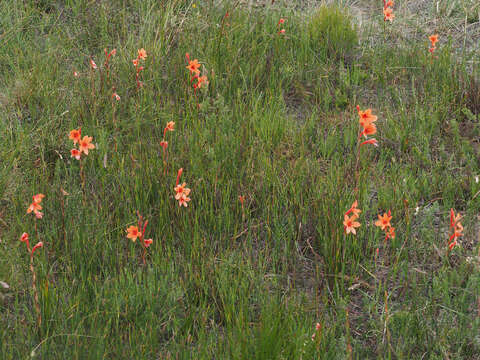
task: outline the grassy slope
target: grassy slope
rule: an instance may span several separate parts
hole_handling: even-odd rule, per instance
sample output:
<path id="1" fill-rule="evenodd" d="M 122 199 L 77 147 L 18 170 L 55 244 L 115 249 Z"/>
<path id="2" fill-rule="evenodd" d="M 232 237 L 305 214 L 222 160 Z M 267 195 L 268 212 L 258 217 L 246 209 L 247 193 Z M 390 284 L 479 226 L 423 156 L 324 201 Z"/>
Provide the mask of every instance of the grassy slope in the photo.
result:
<path id="1" fill-rule="evenodd" d="M 0 237 L 0 278 L 12 287 L 0 295 L 0 352 L 5 359 L 26 358 L 34 348 L 38 358 L 252 359 L 349 358 L 373 358 L 475 359 L 480 350 L 480 287 L 478 231 L 480 153 L 478 148 L 480 107 L 478 53 L 452 56 L 457 46 L 442 35 L 436 61 L 430 59 L 424 34 L 416 41 L 401 38 L 397 21 L 383 29 L 383 19 L 370 11 L 372 26 L 362 26 L 359 45 L 341 61 L 328 56 L 323 42 L 312 43 L 305 28 L 306 15 L 280 6 L 247 10 L 243 5 L 198 3 L 194 9 L 190 2 L 145 0 L 103 1 L 70 0 L 64 2 L 0 2 L 0 42 Z M 378 120 L 380 148 L 362 148 L 359 200 L 362 226 L 357 237 L 342 238 L 342 215 L 354 200 L 354 162 L 357 126 L 356 104 L 373 108 Z M 45 217 L 37 223 L 45 246 L 36 259 L 44 325 L 37 329 L 25 246 L 17 240 L 25 230 L 36 240 L 33 219 L 24 213 L 32 194 L 44 192 Z M 85 162 L 87 185 L 82 193 L 78 162 L 70 159 L 68 131 L 79 126 L 97 145 Z M 155 241 L 148 251 L 147 266 L 141 266 L 140 249 L 125 238 L 125 228 L 135 222 L 137 209 L 149 220 L 148 234 Z M 211 85 L 199 94 L 201 110 L 196 107 L 184 61 L 186 51 L 203 63 Z M 452 207 L 464 214 L 465 236 L 448 260 L 443 253 L 448 233 L 448 210 Z M 91 93 L 88 59 L 91 55 L 102 68 L 104 47 L 118 49 L 111 63 L 110 80 L 95 73 L 95 97 Z M 385 246 L 381 232 L 372 225 L 378 213 L 391 209 L 397 237 Z M 192 190 L 190 207 L 180 210 L 173 197 L 176 171 L 184 167 L 182 178 Z M 148 53 L 142 78 L 146 86 L 137 93 L 131 60 L 142 46 Z M 169 158 L 166 175 L 159 144 L 165 123 L 175 120 L 176 130 L 168 134 Z M 112 122 L 111 87 L 122 97 L 116 108 L 117 125 Z M 310 340 L 316 321 L 323 324 L 323 337 L 318 345 Z M 277 36 L 277 20 L 286 16 L 286 37 Z M 237 196 L 246 196 L 244 217 Z M 389 313 L 385 313 L 386 293 Z"/>

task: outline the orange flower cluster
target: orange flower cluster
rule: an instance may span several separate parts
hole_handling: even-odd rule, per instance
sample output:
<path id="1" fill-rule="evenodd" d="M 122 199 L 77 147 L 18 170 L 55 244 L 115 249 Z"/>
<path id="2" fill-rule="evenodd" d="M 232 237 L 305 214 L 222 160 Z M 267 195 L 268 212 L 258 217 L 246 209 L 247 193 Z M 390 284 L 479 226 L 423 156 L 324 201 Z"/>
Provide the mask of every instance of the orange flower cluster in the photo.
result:
<path id="1" fill-rule="evenodd" d="M 429 51 L 433 56 L 433 54 L 436 49 L 436 44 L 438 41 L 438 34 L 434 34 L 430 36 L 429 37 L 430 42 L 431 44 L 431 48 L 430 46 Z"/>
<path id="2" fill-rule="evenodd" d="M 344 215 L 344 222 L 343 220 L 344 230 L 346 234 L 347 234 L 351 233 L 355 235 L 356 233 L 356 228 L 360 227 L 361 225 L 360 223 L 356 221 L 358 219 L 359 215 L 361 212 L 361 210 L 357 208 L 358 204 L 358 201 L 357 203 L 356 199 L 350 208 Z M 353 213 L 353 215 L 349 217 L 348 215 L 350 214 Z"/>
<path id="3" fill-rule="evenodd" d="M 284 23 L 285 23 L 286 19 L 282 18 L 280 18 L 277 24 L 278 32 L 278 34 L 283 35 L 287 32 L 286 31 L 284 28 L 281 28 Z"/>
<path id="4" fill-rule="evenodd" d="M 392 218 L 391 213 L 389 209 L 388 213 L 384 213 L 382 217 L 382 215 L 378 215 L 378 219 L 375 223 L 376 226 L 381 228 L 385 233 L 385 243 L 389 238 L 394 240 L 395 236 L 395 229 L 391 224 L 390 222 Z"/>
<path id="5" fill-rule="evenodd" d="M 40 193 L 33 196 L 33 200 L 29 207 L 27 209 L 27 213 L 32 213 L 32 211 L 37 219 L 41 219 L 44 214 L 39 210 L 43 210 L 42 209 L 41 203 L 45 195 Z"/>
<path id="6" fill-rule="evenodd" d="M 136 243 L 137 238 L 139 239 L 141 244 L 143 248 L 142 259 L 144 266 L 146 263 L 145 259 L 146 255 L 146 249 L 153 243 L 153 239 L 145 239 L 145 234 L 146 228 L 148 224 L 148 220 L 144 220 L 142 215 L 137 211 L 138 220 L 137 222 L 137 226 L 131 226 L 126 229 L 127 235 L 126 237 Z"/>
<path id="7" fill-rule="evenodd" d="M 391 0 L 388 1 L 384 0 L 383 0 L 384 6 L 383 11 L 384 17 L 384 21 L 388 21 L 392 22 L 395 16 L 392 8 L 394 6 L 394 2 Z"/>
<path id="8" fill-rule="evenodd" d="M 104 51 L 106 59 L 104 64 L 105 68 L 108 68 L 109 66 L 109 61 L 111 57 L 116 55 L 116 49 L 114 49 L 111 51 L 109 53 L 105 47 Z"/>
<path id="9" fill-rule="evenodd" d="M 33 257 L 35 251 L 39 248 L 43 247 L 43 242 L 38 242 L 31 250 L 29 240 L 29 234 L 24 232 L 21 236 L 20 239 L 21 242 L 25 242 L 27 247 L 27 249 L 31 257 Z"/>
<path id="10" fill-rule="evenodd" d="M 164 129 L 162 142 L 161 140 L 160 145 L 163 148 L 164 154 L 165 155 L 166 148 L 168 147 L 168 143 L 165 139 L 167 131 L 174 131 L 175 122 L 171 121 L 167 123 L 165 128 Z"/>
<path id="11" fill-rule="evenodd" d="M 138 49 L 138 53 L 137 58 L 132 60 L 133 65 L 135 66 L 136 74 L 136 78 L 137 90 L 144 85 L 143 84 L 139 79 L 139 75 L 140 73 L 144 68 L 145 67 L 139 65 L 140 60 L 146 60 L 147 56 L 147 53 L 145 49 L 141 48 L 142 49 Z"/>
<path id="12" fill-rule="evenodd" d="M 189 70 L 192 77 L 191 80 L 192 85 L 194 89 L 195 94 L 196 94 L 196 90 L 205 86 L 208 86 L 209 82 L 207 76 L 203 75 L 204 76 L 200 76 L 200 72 L 199 67 L 200 69 L 201 64 L 199 64 L 197 59 L 191 60 L 190 59 L 189 53 L 186 53 L 185 57 L 188 64 L 186 67 Z M 198 82 L 194 83 L 195 79 Z"/>
<path id="13" fill-rule="evenodd" d="M 92 71 L 98 69 L 97 65 L 96 64 L 93 60 L 94 59 L 90 58 L 89 62 L 90 64 L 90 68 L 91 66 Z"/>
<path id="14" fill-rule="evenodd" d="M 463 227 L 461 223 L 460 222 L 461 217 L 460 214 L 455 215 L 454 211 L 452 208 L 450 211 L 450 227 L 452 234 L 450 237 L 448 241 L 448 246 L 449 250 L 452 250 L 454 246 L 458 245 L 457 238 L 464 235 L 463 234 Z"/>
<path id="15" fill-rule="evenodd" d="M 138 237 L 142 245 L 146 248 L 150 246 L 153 243 L 153 239 L 144 239 L 146 228 L 148 224 L 148 220 L 143 221 L 143 216 L 142 216 L 137 212 L 138 219 L 137 226 L 131 226 L 126 229 L 127 235 L 126 237 L 130 239 L 135 243 Z"/>
<path id="16" fill-rule="evenodd" d="M 368 135 L 374 135 L 377 131 L 376 125 L 373 123 L 377 121 L 377 116 L 373 115 L 371 109 L 364 110 L 363 112 L 357 104 L 357 109 L 359 116 L 359 122 L 361 129 L 359 135 L 359 140 L 363 136 L 367 139 L 360 144 L 360 146 L 368 144 L 371 144 L 375 146 L 379 146 L 377 140 L 373 138 L 368 139 Z"/>
<path id="17" fill-rule="evenodd" d="M 188 203 L 191 199 L 187 196 L 189 195 L 191 191 L 190 189 L 186 187 L 186 183 L 184 182 L 183 184 L 179 185 L 179 180 L 181 175 L 183 171 L 183 168 L 179 168 L 176 181 L 176 185 L 174 189 L 175 193 L 175 199 L 179 201 L 179 205 L 181 208 L 182 204 L 185 207 L 189 206 L 188 205 Z"/>
<path id="18" fill-rule="evenodd" d="M 76 158 L 74 159 L 80 160 L 83 152 L 83 154 L 88 155 L 89 151 L 95 148 L 95 145 L 91 143 L 92 137 L 87 136 L 81 137 L 81 128 L 71 130 L 69 134 L 69 139 L 73 140 L 74 145 L 78 143 L 79 149 L 75 148 L 71 150 L 71 157 Z"/>

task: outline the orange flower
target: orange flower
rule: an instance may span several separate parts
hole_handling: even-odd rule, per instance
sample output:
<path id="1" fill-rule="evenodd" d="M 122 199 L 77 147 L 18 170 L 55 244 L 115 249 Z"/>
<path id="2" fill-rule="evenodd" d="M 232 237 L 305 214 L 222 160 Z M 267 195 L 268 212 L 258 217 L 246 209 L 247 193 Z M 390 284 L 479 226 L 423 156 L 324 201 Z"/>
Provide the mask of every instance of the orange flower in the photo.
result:
<path id="1" fill-rule="evenodd" d="M 182 205 L 186 207 L 187 207 L 187 203 L 191 200 L 188 196 L 191 190 L 188 188 L 186 188 L 186 183 L 184 182 L 183 184 L 179 185 L 179 180 L 181 175 L 183 171 L 183 168 L 180 168 L 177 173 L 176 186 L 175 185 L 174 191 L 176 192 L 175 199 L 179 201 L 179 206 L 181 207 Z"/>
<path id="2" fill-rule="evenodd" d="M 35 195 L 32 198 L 33 200 L 29 207 L 27 209 L 27 213 L 29 213 L 33 212 L 37 218 L 41 219 L 43 217 L 43 213 L 40 212 L 41 209 L 42 211 L 42 207 L 40 204 L 45 196 L 45 195 L 40 193 Z"/>
<path id="3" fill-rule="evenodd" d="M 138 64 L 138 57 L 137 59 L 133 59 L 132 62 L 134 66 L 137 66 Z"/>
<path id="4" fill-rule="evenodd" d="M 97 68 L 97 66 L 95 62 L 91 59 L 90 60 L 90 65 L 93 70 L 96 70 Z"/>
<path id="5" fill-rule="evenodd" d="M 391 0 L 390 0 L 385 4 L 384 8 L 388 7 L 392 7 L 394 6 L 394 2 Z"/>
<path id="6" fill-rule="evenodd" d="M 285 19 L 284 18 L 280 18 L 277 25 L 284 24 L 285 23 Z"/>
<path id="7" fill-rule="evenodd" d="M 74 143 L 75 144 L 80 141 L 81 137 L 81 128 L 77 129 L 79 130 L 75 129 L 71 130 L 69 134 L 69 139 L 71 139 Z"/>
<path id="8" fill-rule="evenodd" d="M 137 238 L 141 236 L 141 234 L 137 226 L 131 226 L 126 229 L 127 234 L 127 238 L 131 239 L 134 243 L 135 242 Z"/>
<path id="9" fill-rule="evenodd" d="M 383 10 L 384 14 L 384 21 L 388 21 L 392 22 L 395 16 L 392 9 L 393 8 L 387 7 Z"/>
<path id="10" fill-rule="evenodd" d="M 348 214 L 353 213 L 356 218 L 358 218 L 358 217 L 361 212 L 361 210 L 357 208 L 358 204 L 357 200 L 355 200 L 351 207 L 345 214 L 346 215 L 350 215 Z"/>
<path id="11" fill-rule="evenodd" d="M 45 196 L 44 194 L 40 193 L 33 196 L 33 201 L 37 203 L 41 203 L 43 199 Z"/>
<path id="12" fill-rule="evenodd" d="M 204 83 L 207 87 L 209 83 L 207 77 L 208 76 L 201 76 L 197 78 L 198 82 L 197 84 L 198 88 L 201 88 Z"/>
<path id="13" fill-rule="evenodd" d="M 458 245 L 457 238 L 464 235 L 463 234 L 463 229 L 464 229 L 461 223 L 460 222 L 461 217 L 460 214 L 455 215 L 453 209 L 451 209 L 450 212 L 450 226 L 451 230 L 453 233 L 448 240 L 449 250 L 452 250 L 454 246 Z"/>
<path id="14" fill-rule="evenodd" d="M 358 105 L 357 108 L 360 120 L 359 118 L 359 121 L 361 126 L 364 127 L 369 124 L 374 122 L 377 121 L 377 116 L 373 115 L 371 109 L 368 109 L 364 111 L 360 110 L 360 108 Z"/>
<path id="15" fill-rule="evenodd" d="M 176 193 L 175 198 L 177 200 L 179 200 L 184 197 L 188 196 L 191 190 L 188 188 L 186 188 L 186 183 L 184 182 L 183 184 L 179 185 L 177 185 L 174 189 Z"/>
<path id="16" fill-rule="evenodd" d="M 394 239 L 395 237 L 395 228 L 391 226 L 390 226 L 388 230 L 387 232 L 386 230 L 386 238 Z"/>
<path id="17" fill-rule="evenodd" d="M 435 45 L 438 41 L 438 34 L 435 34 L 430 36 L 429 35 L 429 39 L 431 43 L 433 49 L 434 47 L 435 49 Z"/>
<path id="18" fill-rule="evenodd" d="M 279 32 L 280 35 L 284 35 L 286 31 L 285 29 L 281 29 Z"/>
<path id="19" fill-rule="evenodd" d="M 189 65 L 188 63 L 187 69 L 189 69 L 192 74 L 194 73 L 198 75 L 199 73 L 200 75 L 200 71 L 199 69 L 201 65 L 199 64 L 197 59 L 192 60 L 194 61 L 189 61 Z"/>
<path id="20" fill-rule="evenodd" d="M 144 60 L 145 60 L 147 56 L 147 51 L 146 53 L 145 49 L 142 48 L 138 50 L 138 58 Z"/>
<path id="21" fill-rule="evenodd" d="M 71 152 L 71 157 L 73 157 L 77 160 L 80 160 L 81 158 L 81 151 L 80 151 L 77 149 L 72 149 Z"/>
<path id="22" fill-rule="evenodd" d="M 356 228 L 361 226 L 361 224 L 360 223 L 355 221 L 357 218 L 356 214 L 350 217 L 348 215 L 344 215 L 344 222 L 343 220 L 344 229 L 346 233 L 347 234 L 351 233 L 355 235 L 356 233 L 355 227 Z"/>
<path id="23" fill-rule="evenodd" d="M 21 236 L 20 241 L 23 242 L 28 242 L 29 238 L 29 237 L 28 233 L 26 233 L 24 232 Z"/>
<path id="24" fill-rule="evenodd" d="M 371 123 L 370 123 L 365 126 L 363 131 L 362 134 L 363 135 L 366 137 L 366 136 L 375 134 L 377 131 L 375 124 Z"/>
<path id="25" fill-rule="evenodd" d="M 148 247 L 153 243 L 153 239 L 145 239 L 144 242 L 144 246 L 147 248 Z"/>
<path id="26" fill-rule="evenodd" d="M 179 206 L 181 207 L 183 205 L 185 207 L 189 206 L 188 205 L 188 203 L 191 199 L 184 195 L 179 199 L 178 198 L 179 202 Z"/>
<path id="27" fill-rule="evenodd" d="M 27 213 L 29 213 L 34 212 L 34 213 L 37 218 L 41 218 L 43 215 L 44 214 L 39 211 L 42 210 L 42 205 L 41 207 L 40 203 L 32 202 L 28 208 L 27 209 Z"/>
<path id="28" fill-rule="evenodd" d="M 79 144 L 79 148 L 80 152 L 84 152 L 86 156 L 87 154 L 88 156 L 88 151 L 95 148 L 94 144 L 91 143 L 92 139 L 92 137 L 86 136 L 84 136 L 82 140 L 80 140 Z"/>
<path id="29" fill-rule="evenodd" d="M 174 128 L 175 122 L 171 121 L 167 123 L 166 128 L 165 126 L 166 131 L 174 131 Z"/>
<path id="30" fill-rule="evenodd" d="M 121 98 L 120 97 L 115 91 L 112 95 L 112 99 L 114 98 L 118 101 L 120 101 Z"/>
<path id="31" fill-rule="evenodd" d="M 163 148 L 164 152 L 168 146 L 168 142 L 163 140 L 160 142 L 160 146 Z"/>
<path id="32" fill-rule="evenodd" d="M 390 221 L 392 218 L 391 214 L 390 216 L 390 210 L 389 213 L 384 213 L 384 216 L 378 215 L 378 219 L 375 223 L 375 224 L 377 227 L 381 227 L 382 230 L 389 229 L 387 228 L 391 227 Z"/>
<path id="33" fill-rule="evenodd" d="M 374 138 L 367 140 L 362 142 L 361 144 L 360 142 L 360 146 L 368 144 L 371 144 L 378 147 L 378 141 Z"/>
<path id="34" fill-rule="evenodd" d="M 39 242 L 32 248 L 31 255 L 33 258 L 33 255 L 36 249 L 43 247 L 43 242 Z"/>

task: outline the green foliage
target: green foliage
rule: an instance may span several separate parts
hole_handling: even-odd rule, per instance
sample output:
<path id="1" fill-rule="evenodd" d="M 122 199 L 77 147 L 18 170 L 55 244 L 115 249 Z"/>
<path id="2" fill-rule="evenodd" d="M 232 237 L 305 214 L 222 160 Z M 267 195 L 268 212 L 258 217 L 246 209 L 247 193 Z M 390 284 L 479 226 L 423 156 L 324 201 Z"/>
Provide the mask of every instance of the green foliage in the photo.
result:
<path id="1" fill-rule="evenodd" d="M 345 8 L 342 8 L 336 5 L 323 5 L 313 12 L 307 23 L 307 31 L 309 35 L 311 46 L 315 53 L 323 59 L 329 59 L 335 61 L 351 56 L 353 50 L 358 42 L 358 38 L 357 31 L 353 23 L 351 16 L 347 13 Z"/>

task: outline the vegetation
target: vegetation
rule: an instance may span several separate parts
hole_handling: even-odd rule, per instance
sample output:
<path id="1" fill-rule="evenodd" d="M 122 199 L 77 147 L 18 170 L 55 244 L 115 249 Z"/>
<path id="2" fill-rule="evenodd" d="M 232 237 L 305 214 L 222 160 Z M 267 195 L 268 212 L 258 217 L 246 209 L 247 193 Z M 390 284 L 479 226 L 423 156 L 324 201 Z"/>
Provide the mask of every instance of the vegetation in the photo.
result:
<path id="1" fill-rule="evenodd" d="M 447 0 L 421 7 L 416 0 L 389 5 L 342 1 L 338 7 L 288 6 L 293 2 L 191 1 L 182 0 L 40 1 L 0 1 L 0 326 L 0 353 L 4 359 L 470 359 L 480 355 L 480 254 L 478 214 L 480 210 L 480 67 L 479 62 L 480 10 L 475 0 Z M 438 42 L 428 39 L 438 33 Z"/>

